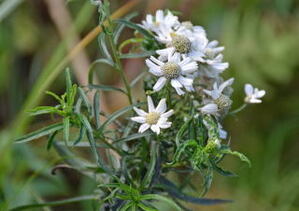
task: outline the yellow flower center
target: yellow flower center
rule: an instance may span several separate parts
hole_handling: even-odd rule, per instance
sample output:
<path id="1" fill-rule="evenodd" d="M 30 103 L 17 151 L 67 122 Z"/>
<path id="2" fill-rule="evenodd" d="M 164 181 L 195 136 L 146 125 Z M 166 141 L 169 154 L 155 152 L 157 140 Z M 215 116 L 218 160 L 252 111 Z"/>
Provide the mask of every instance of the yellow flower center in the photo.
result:
<path id="1" fill-rule="evenodd" d="M 161 68 L 161 71 L 162 69 L 164 75 L 167 79 L 171 79 L 179 77 L 181 70 L 180 71 L 180 66 L 177 64 L 172 62 L 168 62 L 164 64 Z"/>
<path id="2" fill-rule="evenodd" d="M 220 97 L 215 100 L 215 102 L 218 106 L 218 107 L 222 109 L 222 108 L 226 108 L 230 106 L 232 102 L 228 96 L 222 94 Z"/>
<path id="3" fill-rule="evenodd" d="M 151 112 L 147 114 L 146 117 L 146 123 L 151 124 L 149 125 L 157 124 L 158 121 L 160 117 L 160 114 L 159 114 L 155 112 Z"/>
<path id="4" fill-rule="evenodd" d="M 177 53 L 178 52 L 184 54 L 190 52 L 191 48 L 191 43 L 189 39 L 185 36 L 174 34 L 172 36 L 172 40 L 170 44 L 170 46 L 174 47 Z"/>

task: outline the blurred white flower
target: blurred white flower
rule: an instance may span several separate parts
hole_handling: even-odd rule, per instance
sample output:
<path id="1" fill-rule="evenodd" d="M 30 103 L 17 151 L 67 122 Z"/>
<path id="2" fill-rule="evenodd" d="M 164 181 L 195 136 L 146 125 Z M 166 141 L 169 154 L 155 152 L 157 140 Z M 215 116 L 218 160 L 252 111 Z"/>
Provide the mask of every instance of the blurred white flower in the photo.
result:
<path id="1" fill-rule="evenodd" d="M 170 31 L 175 27 L 179 26 L 179 24 L 178 17 L 173 15 L 170 11 L 167 11 L 167 14 L 165 15 L 164 11 L 160 10 L 157 10 L 155 16 L 151 15 L 150 14 L 146 15 L 146 19 L 143 21 L 141 26 L 145 27 L 144 28 L 154 32 L 158 34 L 160 34 L 164 31 L 168 30 Z"/>
<path id="2" fill-rule="evenodd" d="M 161 133 L 160 132 L 160 129 L 165 129 L 170 127 L 172 123 L 168 121 L 168 118 L 175 112 L 172 110 L 168 110 L 170 111 L 166 112 L 167 108 L 165 99 L 160 100 L 160 101 L 156 109 L 150 96 L 147 97 L 148 107 L 148 113 L 142 110 L 135 107 L 134 108 L 135 112 L 140 116 L 134 117 L 132 117 L 131 120 L 142 124 L 139 128 L 139 133 L 143 133 L 144 132 L 150 128 L 151 130 L 157 134 Z"/>
<path id="3" fill-rule="evenodd" d="M 263 101 L 259 98 L 262 98 L 266 93 L 266 91 L 264 90 L 260 90 L 256 88 L 255 88 L 250 84 L 245 84 L 244 90 L 246 95 L 245 100 L 246 103 L 252 103 L 252 104 L 256 103 L 260 103 Z"/>
<path id="4" fill-rule="evenodd" d="M 171 86 L 175 88 L 177 93 L 181 95 L 185 93 L 182 89 L 184 87 L 188 91 L 193 91 L 193 78 L 191 74 L 195 72 L 198 68 L 197 63 L 190 58 L 183 56 L 182 58 L 181 55 L 177 53 L 169 52 L 169 53 L 165 62 L 155 58 L 153 56 L 146 60 L 146 63 L 149 68 L 149 72 L 150 72 L 154 75 L 160 77 L 156 83 L 153 88 L 154 91 L 158 91 L 162 89 L 165 85 L 168 80 L 170 80 Z"/>
<path id="5" fill-rule="evenodd" d="M 212 99 L 216 100 L 217 99 L 221 96 L 223 91 L 226 87 L 231 86 L 234 81 L 234 78 L 231 78 L 229 79 L 218 86 L 217 82 L 216 81 L 213 85 L 213 90 L 208 90 L 204 89 L 203 91 L 208 95 L 212 97 Z"/>

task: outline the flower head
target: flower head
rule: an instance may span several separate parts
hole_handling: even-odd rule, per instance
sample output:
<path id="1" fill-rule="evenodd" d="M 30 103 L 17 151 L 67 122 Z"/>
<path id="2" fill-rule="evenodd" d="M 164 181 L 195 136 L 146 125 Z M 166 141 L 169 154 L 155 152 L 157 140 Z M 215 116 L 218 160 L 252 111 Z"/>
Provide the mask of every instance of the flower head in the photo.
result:
<path id="1" fill-rule="evenodd" d="M 135 107 L 134 108 L 135 112 L 140 116 L 134 117 L 132 117 L 131 120 L 142 124 L 139 128 L 139 133 L 142 133 L 149 129 L 149 128 L 154 132 L 158 134 L 160 133 L 160 129 L 165 129 L 170 127 L 172 123 L 168 121 L 168 118 L 175 112 L 172 110 L 168 110 L 170 111 L 166 112 L 167 108 L 165 99 L 160 100 L 160 101 L 156 109 L 150 96 L 147 97 L 148 105 L 148 113 L 142 110 Z"/>
<path id="2" fill-rule="evenodd" d="M 212 97 L 212 99 L 216 100 L 217 99 L 222 95 L 222 93 L 226 87 L 231 86 L 234 81 L 234 78 L 231 78 L 224 82 L 219 85 L 218 85 L 216 81 L 213 85 L 213 90 L 208 90 L 204 89 L 203 91 L 208 95 Z"/>
<path id="3" fill-rule="evenodd" d="M 244 89 L 246 94 L 245 101 L 246 103 L 250 103 L 252 104 L 256 103 L 260 103 L 263 101 L 259 98 L 261 98 L 266 94 L 265 90 L 260 90 L 256 88 L 255 88 L 250 84 L 245 84 L 245 85 Z"/>
<path id="4" fill-rule="evenodd" d="M 181 55 L 177 53 L 170 52 L 167 56 L 167 58 L 164 62 L 154 57 L 153 56 L 146 60 L 146 63 L 149 68 L 149 72 L 156 76 L 160 77 L 153 87 L 154 91 L 158 91 L 162 89 L 165 85 L 168 80 L 169 80 L 171 84 L 176 90 L 179 95 L 186 93 L 182 90 L 183 86 L 187 91 L 193 91 L 193 77 L 190 75 L 197 70 L 198 66 L 196 62 L 192 61 L 189 57 L 181 57 Z"/>

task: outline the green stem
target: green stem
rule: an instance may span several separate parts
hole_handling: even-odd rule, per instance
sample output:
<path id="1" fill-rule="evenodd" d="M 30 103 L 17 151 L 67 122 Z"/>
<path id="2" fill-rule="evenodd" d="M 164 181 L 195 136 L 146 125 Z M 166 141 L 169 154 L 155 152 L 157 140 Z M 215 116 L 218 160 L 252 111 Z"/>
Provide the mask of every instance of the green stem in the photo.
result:
<path id="1" fill-rule="evenodd" d="M 113 32 L 113 24 L 108 11 L 108 17 L 107 19 L 108 23 L 108 27 L 107 27 L 109 31 L 108 33 L 106 33 L 109 42 L 116 66 L 116 70 L 120 73 L 121 78 L 125 86 L 129 102 L 132 106 L 133 103 L 131 91 L 131 88 L 126 76 L 123 68 L 121 62 L 117 48 L 117 47 L 113 40 L 113 33 L 110 33 Z"/>
<path id="2" fill-rule="evenodd" d="M 238 108 L 234 110 L 229 113 L 230 115 L 234 115 L 234 114 L 238 113 L 247 107 L 247 104 L 244 104 Z"/>

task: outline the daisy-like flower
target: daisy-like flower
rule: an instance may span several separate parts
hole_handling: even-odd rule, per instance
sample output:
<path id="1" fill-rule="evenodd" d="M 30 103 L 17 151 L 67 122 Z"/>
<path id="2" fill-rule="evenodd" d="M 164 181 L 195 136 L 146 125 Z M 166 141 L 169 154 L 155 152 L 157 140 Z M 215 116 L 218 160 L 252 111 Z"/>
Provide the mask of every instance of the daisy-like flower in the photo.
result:
<path id="1" fill-rule="evenodd" d="M 245 85 L 244 89 L 246 94 L 245 101 L 246 103 L 250 103 L 252 104 L 256 103 L 260 103 L 263 101 L 259 98 L 262 98 L 266 93 L 266 91 L 264 90 L 260 90 L 256 88 L 255 88 L 250 84 L 245 84 Z"/>
<path id="2" fill-rule="evenodd" d="M 174 28 L 179 26 L 179 24 L 178 17 L 173 15 L 170 11 L 169 12 L 168 10 L 166 15 L 164 15 L 164 11 L 160 10 L 157 10 L 155 16 L 151 15 L 150 14 L 146 15 L 146 19 L 143 21 L 141 26 L 148 30 L 152 31 L 156 33 L 161 33 L 161 29 L 162 31 L 164 30 L 165 31 L 166 29 L 171 30 Z"/>
<path id="3" fill-rule="evenodd" d="M 162 89 L 165 85 L 169 79 L 171 84 L 176 90 L 179 95 L 183 95 L 185 92 L 181 89 L 184 87 L 188 91 L 193 91 L 193 77 L 191 74 L 197 70 L 198 66 L 196 62 L 191 60 L 192 59 L 184 56 L 182 58 L 181 55 L 177 53 L 170 52 L 167 57 L 167 60 L 164 62 L 154 57 L 153 56 L 146 60 L 146 63 L 149 68 L 149 72 L 150 72 L 154 75 L 160 77 L 156 83 L 153 88 L 154 91 L 158 91 Z"/>
<path id="4" fill-rule="evenodd" d="M 220 96 L 221 98 L 222 93 L 226 87 L 231 86 L 234 81 L 234 78 L 231 78 L 219 85 L 218 85 L 216 81 L 213 85 L 213 90 L 208 90 L 204 89 L 203 91 L 208 95 L 212 97 L 213 100 L 215 100 L 219 98 Z"/>
<path id="5" fill-rule="evenodd" d="M 157 134 L 161 133 L 160 132 L 160 129 L 165 129 L 170 127 L 172 123 L 168 121 L 168 119 L 174 112 L 172 109 L 167 112 L 166 113 L 167 108 L 165 99 L 160 100 L 156 109 L 150 96 L 147 97 L 148 107 L 148 113 L 142 110 L 135 107 L 134 108 L 135 112 L 140 116 L 134 117 L 132 117 L 131 120 L 142 124 L 139 128 L 139 133 L 143 133 L 144 132 L 150 128 L 151 130 Z"/>

